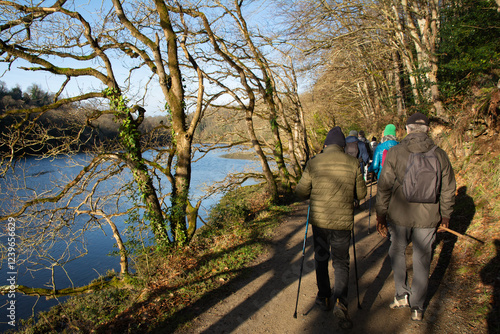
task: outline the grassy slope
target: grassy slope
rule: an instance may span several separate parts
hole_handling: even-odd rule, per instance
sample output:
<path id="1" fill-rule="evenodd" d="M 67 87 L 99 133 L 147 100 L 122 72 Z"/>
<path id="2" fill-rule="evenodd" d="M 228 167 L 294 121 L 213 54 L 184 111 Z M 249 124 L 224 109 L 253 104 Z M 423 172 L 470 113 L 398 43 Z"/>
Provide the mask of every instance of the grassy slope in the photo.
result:
<path id="1" fill-rule="evenodd" d="M 185 326 L 190 314 L 190 306 L 211 293 L 223 293 L 225 284 L 244 276 L 248 265 L 262 253 L 281 217 L 290 211 L 290 207 L 269 205 L 267 195 L 261 185 L 242 188 L 224 197 L 211 215 L 211 224 L 199 230 L 191 244 L 183 249 L 172 250 L 163 254 L 152 254 L 135 258 L 135 267 L 137 275 L 124 281 L 121 287 L 108 289 L 74 298 L 46 312 L 41 312 L 36 323 L 30 320 L 17 332 L 24 333 L 121 332 L 142 332 L 152 328 L 161 328 L 170 332 L 181 326 Z"/>
<path id="2" fill-rule="evenodd" d="M 457 306 L 463 310 L 468 310 L 470 325 L 479 329 L 488 327 L 488 333 L 500 333 L 500 218 L 500 141 L 497 135 L 482 136 L 471 143 L 461 143 L 467 147 L 465 156 L 452 158 L 457 180 L 457 192 L 456 203 L 450 224 L 451 228 L 461 233 L 472 236 L 485 242 L 482 244 L 462 237 L 459 243 L 454 241 L 441 245 L 445 252 L 450 252 L 450 269 L 447 275 L 452 293 L 457 301 Z M 454 146 L 454 152 L 460 152 L 460 147 Z"/>

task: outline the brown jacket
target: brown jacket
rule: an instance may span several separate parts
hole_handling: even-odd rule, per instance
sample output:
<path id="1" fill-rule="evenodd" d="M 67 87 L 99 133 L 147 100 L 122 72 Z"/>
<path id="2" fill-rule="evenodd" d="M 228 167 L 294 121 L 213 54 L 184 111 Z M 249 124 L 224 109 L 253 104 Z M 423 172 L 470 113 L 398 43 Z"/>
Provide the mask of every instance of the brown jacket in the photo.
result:
<path id="1" fill-rule="evenodd" d="M 310 198 L 310 213 L 309 222 L 313 225 L 323 228 L 338 230 L 352 230 L 354 221 L 354 199 L 356 198 L 360 200 L 366 197 L 367 192 L 365 183 L 359 165 L 358 159 L 344 153 L 344 151 L 339 145 L 328 145 L 321 153 L 317 155 L 308 162 L 302 177 L 297 186 L 295 192 L 300 198 Z"/>
<path id="2" fill-rule="evenodd" d="M 455 200 L 456 183 L 453 169 L 446 152 L 438 147 L 435 151 L 441 166 L 441 188 L 439 201 L 436 203 L 411 203 L 406 200 L 402 190 L 402 183 L 406 170 L 407 161 L 411 152 L 427 152 L 434 146 L 434 142 L 424 133 L 410 133 L 397 145 L 393 147 L 388 151 L 377 186 L 376 209 L 378 216 L 384 216 L 388 215 L 394 224 L 409 227 L 415 227 L 428 228 L 437 227 L 441 220 L 441 217 L 450 218 Z"/>

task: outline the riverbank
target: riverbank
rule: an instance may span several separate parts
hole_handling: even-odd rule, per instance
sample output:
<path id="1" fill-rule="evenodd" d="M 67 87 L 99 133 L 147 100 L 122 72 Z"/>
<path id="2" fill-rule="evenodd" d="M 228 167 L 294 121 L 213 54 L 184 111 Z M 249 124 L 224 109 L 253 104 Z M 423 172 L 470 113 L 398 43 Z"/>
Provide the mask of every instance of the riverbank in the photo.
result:
<path id="1" fill-rule="evenodd" d="M 120 259 L 112 254 L 116 250 L 112 236 L 113 231 L 106 223 L 101 226 L 88 231 L 85 235 L 86 249 L 88 253 L 84 256 L 71 261 L 64 266 L 64 270 L 56 266 L 53 278 L 49 269 L 30 272 L 26 269 L 27 265 L 20 263 L 18 269 L 17 284 L 29 287 L 50 289 L 53 285 L 49 285 L 54 278 L 58 292 L 65 292 L 66 288 L 87 286 L 94 280 L 106 276 L 108 271 L 120 272 Z M 9 173 L 6 178 L 0 179 L 1 201 L 5 207 L 5 212 L 16 205 L 10 189 L 14 189 L 17 180 L 21 180 L 34 191 L 41 193 L 45 190 L 53 188 L 53 180 L 64 180 L 74 178 L 93 157 L 86 154 L 79 154 L 68 158 L 62 156 L 55 159 L 42 159 L 35 157 L 24 159 L 16 164 L 16 170 Z M 193 163 L 191 185 L 191 195 L 194 202 L 203 197 L 203 201 L 199 213 L 201 218 L 198 222 L 198 228 L 202 227 L 207 218 L 211 208 L 218 203 L 223 194 L 214 193 L 207 197 L 206 187 L 220 183 L 231 173 L 251 172 L 259 166 L 253 161 L 221 158 L 219 154 L 228 152 L 212 151 Z M 47 310 L 57 304 L 58 300 L 37 296 L 27 296 L 21 293 L 17 293 L 16 300 L 16 323 L 20 325 L 20 320 L 29 318 L 33 314 Z M 102 186 L 111 189 L 119 189 L 122 179 L 119 177 L 110 179 Z M 118 216 L 112 219 L 122 233 L 127 227 L 126 218 Z M 9 299 L 7 295 L 0 295 L 1 304 L 0 314 L 7 314 L 6 303 Z M 3 319 L 0 323 L 0 333 L 10 328 Z M 163 191 L 168 192 L 168 182 L 164 177 L 161 181 Z M 128 202 L 127 197 L 122 197 L 121 208 L 125 209 Z M 78 218 L 77 222 L 82 227 L 87 217 Z M 135 263 L 130 259 L 130 269 L 134 270 Z M 6 284 L 6 272 L 3 272 L 4 283 L 0 285 Z M 21 233 L 21 225 L 17 225 L 19 236 Z M 7 238 L 0 240 L 6 246 Z M 24 247 L 19 252 L 19 256 L 23 255 Z M 254 184 L 252 179 L 244 184 Z M 127 244 L 133 249 L 134 244 Z M 45 222 L 44 218 L 40 218 L 41 222 Z M 125 241 L 131 239 L 123 237 Z M 64 297 L 60 301 L 68 299 Z"/>
<path id="2" fill-rule="evenodd" d="M 108 290 L 80 297 L 41 316 L 38 326 L 45 329 L 38 332 L 55 332 L 77 328 L 81 332 L 149 332 L 184 334 L 214 332 L 319 333 L 342 332 L 333 316 L 314 307 L 315 288 L 311 233 L 308 238 L 298 308 L 298 319 L 293 318 L 297 289 L 307 204 L 301 202 L 279 207 L 267 206 L 265 194 L 257 186 L 244 188 L 223 198 L 212 215 L 211 224 L 200 230 L 192 244 L 176 252 L 143 258 L 137 262 L 142 276 L 132 281 L 127 289 Z M 371 186 L 372 202 L 368 196 L 356 213 L 356 250 L 359 278 L 351 269 L 349 300 L 349 311 L 355 323 L 352 333 L 468 333 L 498 333 L 500 315 L 499 311 L 500 233 L 498 223 L 500 159 L 498 153 L 488 159 L 476 155 L 467 161 L 453 161 L 457 176 L 458 190 L 450 227 L 464 237 L 440 232 L 436 245 L 432 264 L 427 308 L 422 323 L 410 321 L 407 310 L 389 310 L 387 306 L 393 298 L 393 278 L 387 254 L 388 241 L 379 237 L 375 230 L 374 202 L 376 197 L 376 185 Z M 464 235 L 470 235 L 485 242 L 481 245 Z M 359 309 L 357 292 L 355 286 L 359 286 Z M 350 261 L 354 261 L 353 248 Z"/>
<path id="3" fill-rule="evenodd" d="M 237 153 L 230 153 L 221 155 L 221 157 L 229 159 L 234 159 L 253 160 L 258 160 L 258 156 L 255 153 L 251 152 L 239 152 Z"/>
<path id="4" fill-rule="evenodd" d="M 148 320 L 148 327 L 154 327 L 162 323 L 167 323 L 175 328 L 182 325 L 186 317 L 179 317 L 178 313 L 193 303 L 202 300 L 212 292 L 221 290 L 228 284 L 248 274 L 248 264 L 262 254 L 281 216 L 290 210 L 287 206 L 268 206 L 268 199 L 262 186 L 247 186 L 225 196 L 213 210 L 207 226 L 199 229 L 190 245 L 181 249 L 172 249 L 162 254 L 151 252 L 132 257 L 136 274 L 123 281 L 121 285 L 72 298 L 66 302 L 38 315 L 37 320 L 21 321 L 17 333 L 56 333 L 76 329 L 80 332 L 138 332 L 145 331 L 144 322 L 149 316 L 154 314 L 153 320 Z"/>
<path id="5" fill-rule="evenodd" d="M 205 227 L 190 246 L 162 257 L 150 258 L 149 271 L 141 276 L 146 280 L 133 282 L 127 289 L 108 290 L 75 299 L 42 315 L 37 327 L 40 333 L 55 332 L 78 328 L 79 332 L 109 333 L 115 332 L 193 334 L 198 333 L 332 333 L 345 333 L 331 313 L 319 310 L 314 303 L 316 292 L 311 231 L 308 236 L 299 298 L 297 319 L 293 318 L 297 292 L 307 207 L 307 202 L 294 203 L 283 207 L 266 207 L 261 203 L 229 205 L 243 198 L 261 198 L 261 194 L 245 190 L 238 195 L 224 198 L 215 219 L 225 216 L 233 220 L 239 215 L 240 219 L 233 225 L 218 224 Z M 387 253 L 389 242 L 378 235 L 375 230 L 374 202 L 376 197 L 376 183 L 371 187 L 372 201 L 367 197 L 355 215 L 355 233 L 356 260 L 359 277 L 351 269 L 349 298 L 349 311 L 355 326 L 349 333 L 408 333 L 412 334 L 441 333 L 488 333 L 488 325 L 494 323 L 496 308 L 486 309 L 478 303 L 493 296 L 494 292 L 476 288 L 477 281 L 488 269 L 486 251 L 493 243 L 481 245 L 448 233 L 439 234 L 432 263 L 427 308 L 422 322 L 410 321 L 408 309 L 390 310 L 388 306 L 393 297 L 393 278 Z M 461 225 L 470 223 L 470 196 L 459 191 L 453 228 L 461 231 Z M 464 270 L 464 266 L 473 265 L 479 250 L 485 254 L 475 271 Z M 354 250 L 351 245 L 351 268 L 354 268 Z M 147 270 L 143 260 L 139 270 Z M 411 251 L 406 259 L 411 265 Z M 240 214 L 251 217 L 246 221 Z M 468 233 L 480 237 L 473 231 Z"/>

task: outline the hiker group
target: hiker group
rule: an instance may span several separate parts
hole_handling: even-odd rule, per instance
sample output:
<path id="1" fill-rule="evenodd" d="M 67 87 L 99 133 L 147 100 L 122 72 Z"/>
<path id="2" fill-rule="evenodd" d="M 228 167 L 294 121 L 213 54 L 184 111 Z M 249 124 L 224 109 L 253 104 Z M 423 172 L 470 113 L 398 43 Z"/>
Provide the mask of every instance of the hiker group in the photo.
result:
<path id="1" fill-rule="evenodd" d="M 405 127 L 406 135 L 399 143 L 396 136 L 396 125 L 390 124 L 386 125 L 379 144 L 374 136 L 370 142 L 365 137 L 363 131 L 350 131 L 346 138 L 339 126 L 335 127 L 328 132 L 321 153 L 310 159 L 294 192 L 301 199 L 309 199 L 308 223 L 312 225 L 315 268 L 318 291 L 315 303 L 325 311 L 333 310 L 334 315 L 338 317 L 341 328 L 349 328 L 353 325 L 348 313 L 348 284 L 350 268 L 349 246 L 354 235 L 354 210 L 367 195 L 367 183 L 371 185 L 377 180 L 376 210 L 377 230 L 381 236 L 390 240 L 389 255 L 394 276 L 395 290 L 393 302 L 388 306 L 392 309 L 409 307 L 412 321 L 422 321 L 432 256 L 432 245 L 441 227 L 448 227 L 455 199 L 456 183 L 452 166 L 445 151 L 436 146 L 428 134 L 430 128 L 429 120 L 423 113 L 416 113 L 407 118 Z M 411 242 L 413 247 L 413 276 L 410 285 L 406 264 L 406 249 Z M 330 259 L 334 269 L 334 279 L 333 290 L 330 284 L 329 267 Z"/>

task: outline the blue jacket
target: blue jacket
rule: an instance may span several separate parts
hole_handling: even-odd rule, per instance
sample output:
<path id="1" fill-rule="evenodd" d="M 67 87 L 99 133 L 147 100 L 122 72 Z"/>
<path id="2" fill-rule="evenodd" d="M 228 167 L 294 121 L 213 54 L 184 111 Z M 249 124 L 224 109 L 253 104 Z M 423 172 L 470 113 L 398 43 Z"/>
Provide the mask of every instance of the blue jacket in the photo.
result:
<path id="1" fill-rule="evenodd" d="M 371 164 L 368 168 L 368 172 L 373 172 L 377 173 L 377 178 L 379 178 L 382 170 L 382 164 L 383 152 L 384 150 L 388 150 L 392 147 L 398 144 L 398 141 L 394 140 L 395 137 L 391 136 L 386 136 L 381 140 L 384 142 L 379 143 L 377 146 L 373 156 L 373 160 Z"/>

